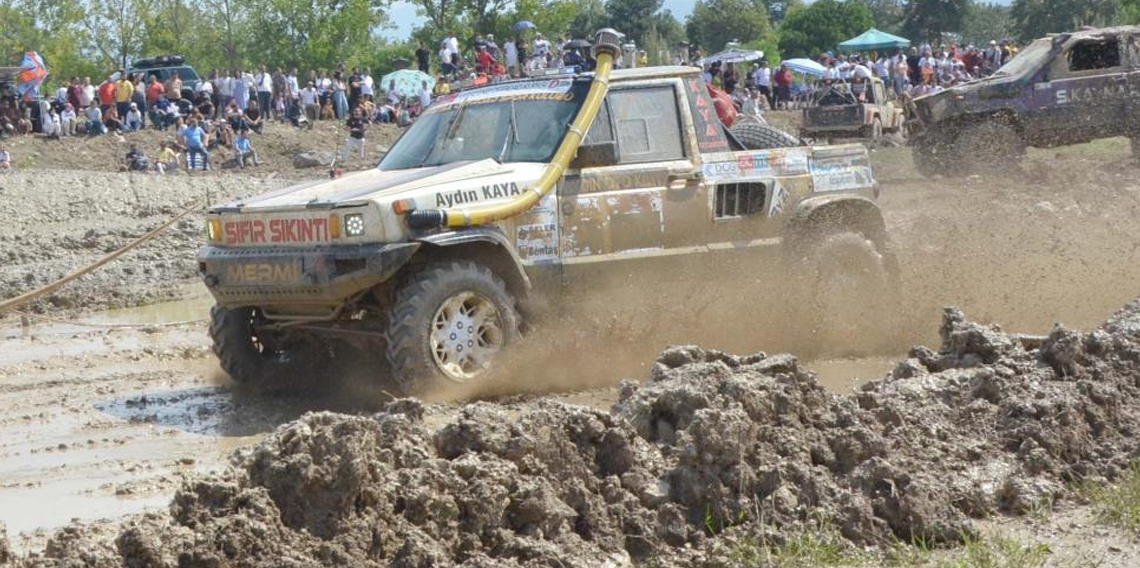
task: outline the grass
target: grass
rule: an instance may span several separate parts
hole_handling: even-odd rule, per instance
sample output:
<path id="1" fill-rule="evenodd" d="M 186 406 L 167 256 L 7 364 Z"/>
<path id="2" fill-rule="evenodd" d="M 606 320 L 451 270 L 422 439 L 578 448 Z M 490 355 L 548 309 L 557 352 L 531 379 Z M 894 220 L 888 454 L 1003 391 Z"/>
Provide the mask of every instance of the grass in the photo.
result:
<path id="1" fill-rule="evenodd" d="M 1136 537 L 1140 537 L 1140 461 L 1133 464 L 1114 484 L 1103 486 L 1085 486 L 1085 494 L 1098 520 L 1104 523 L 1121 529 Z"/>
<path id="2" fill-rule="evenodd" d="M 886 565 L 897 568 L 1037 568 L 1043 566 L 1051 553 L 1050 549 L 1047 545 L 1038 543 L 1026 544 L 1005 536 L 998 535 L 985 537 L 967 538 L 957 547 L 947 550 L 936 550 L 929 547 L 925 542 L 919 541 L 912 543 L 898 542 L 889 549 L 884 558 Z"/>

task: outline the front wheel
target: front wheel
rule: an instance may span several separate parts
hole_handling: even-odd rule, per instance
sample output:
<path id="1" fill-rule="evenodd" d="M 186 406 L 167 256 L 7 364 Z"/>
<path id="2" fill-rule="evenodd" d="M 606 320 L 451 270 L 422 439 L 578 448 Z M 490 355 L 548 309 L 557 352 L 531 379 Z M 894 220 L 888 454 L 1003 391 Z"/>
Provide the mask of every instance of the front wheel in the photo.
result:
<path id="1" fill-rule="evenodd" d="M 449 262 L 429 265 L 409 277 L 407 281 L 397 292 L 387 333 L 387 355 L 397 384 L 406 395 L 424 395 L 440 385 L 469 383 L 485 375 L 504 349 L 517 339 L 520 319 L 515 307 L 515 300 L 501 280 L 485 267 L 471 262 Z"/>
<path id="2" fill-rule="evenodd" d="M 260 391 L 285 391 L 302 389 L 318 381 L 332 359 L 327 345 L 318 338 L 268 329 L 270 322 L 259 308 L 251 307 L 229 308 L 214 306 L 211 310 L 211 323 L 209 329 L 214 351 L 223 370 L 235 381 Z"/>

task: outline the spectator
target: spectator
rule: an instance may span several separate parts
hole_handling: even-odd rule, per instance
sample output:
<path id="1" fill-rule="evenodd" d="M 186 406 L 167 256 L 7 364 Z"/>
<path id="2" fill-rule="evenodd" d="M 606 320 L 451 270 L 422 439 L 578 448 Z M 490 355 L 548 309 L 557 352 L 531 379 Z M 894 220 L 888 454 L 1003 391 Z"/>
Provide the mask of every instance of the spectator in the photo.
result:
<path id="1" fill-rule="evenodd" d="M 102 135 L 106 133 L 106 128 L 103 122 L 103 114 L 100 110 L 99 105 L 97 101 L 92 101 L 85 111 L 86 125 L 85 130 L 88 136 Z"/>
<path id="2" fill-rule="evenodd" d="M 361 96 L 370 101 L 374 99 L 374 81 L 371 75 L 371 72 L 369 68 L 364 68 L 361 74 Z"/>
<path id="3" fill-rule="evenodd" d="M 347 126 L 349 131 L 349 135 L 346 141 L 342 158 L 344 162 L 348 162 L 351 155 L 355 153 L 363 160 L 365 156 L 364 146 L 365 142 L 365 122 L 361 114 L 359 109 L 354 109 L 350 117 L 347 121 Z"/>
<path id="4" fill-rule="evenodd" d="M 769 62 L 766 60 L 761 60 L 759 67 L 753 72 L 753 82 L 757 91 L 766 99 L 768 107 L 774 109 L 772 90 L 772 75 Z"/>
<path id="5" fill-rule="evenodd" d="M 128 132 L 141 130 L 143 128 L 142 115 L 136 103 L 132 102 L 129 106 L 128 112 L 125 119 L 124 130 Z"/>
<path id="6" fill-rule="evenodd" d="M 0 172 L 9 173 L 12 171 L 11 160 L 11 156 L 8 150 L 4 147 L 0 145 Z"/>
<path id="7" fill-rule="evenodd" d="M 395 81 L 391 80 L 388 87 L 386 98 L 389 104 L 394 106 L 400 103 L 402 98 L 398 90 L 397 90 Z"/>
<path id="8" fill-rule="evenodd" d="M 429 73 L 429 53 L 422 40 L 418 42 L 415 54 L 419 71 L 425 73 Z"/>
<path id="9" fill-rule="evenodd" d="M 219 96 L 219 104 L 220 108 L 224 109 L 228 108 L 230 104 L 234 99 L 234 79 L 232 70 L 225 70 L 217 82 L 217 89 Z"/>
<path id="10" fill-rule="evenodd" d="M 777 71 L 774 77 L 775 87 L 775 101 L 777 108 L 782 104 L 786 106 L 790 100 L 791 88 L 793 79 L 791 70 L 782 64 Z"/>
<path id="11" fill-rule="evenodd" d="M 238 107 L 236 101 L 232 101 L 225 111 L 225 119 L 230 126 L 234 131 L 238 131 L 249 128 L 244 112 Z"/>
<path id="12" fill-rule="evenodd" d="M 287 77 L 280 67 L 272 76 L 272 86 L 273 116 L 279 121 L 283 121 L 286 119 L 287 101 L 292 98 L 289 89 L 289 85 Z"/>
<path id="13" fill-rule="evenodd" d="M 322 108 L 326 106 L 331 106 L 332 98 L 332 81 L 327 71 L 322 70 L 316 84 L 319 104 Z"/>
<path id="14" fill-rule="evenodd" d="M 67 103 L 71 105 L 74 113 L 74 109 L 85 108 L 83 87 L 80 83 L 78 77 L 74 77 L 71 82 L 71 86 L 68 88 L 67 99 Z"/>
<path id="15" fill-rule="evenodd" d="M 235 151 L 235 156 L 239 168 L 244 168 L 249 164 L 256 166 L 261 163 L 255 150 L 249 138 L 249 128 L 241 130 L 238 134 L 234 147 Z"/>
<path id="16" fill-rule="evenodd" d="M 115 101 L 119 115 L 124 116 L 129 111 L 129 107 L 134 93 L 134 85 L 125 72 L 121 72 L 120 78 L 115 84 Z"/>
<path id="17" fill-rule="evenodd" d="M 764 94 L 758 89 L 747 92 L 747 96 L 743 101 L 741 107 L 741 114 L 745 116 L 757 118 L 762 118 L 763 111 L 762 110 L 765 105 L 770 103 L 767 102 L 767 96 L 763 99 L 760 97 Z"/>
<path id="18" fill-rule="evenodd" d="M 333 98 L 333 103 L 336 114 L 336 119 L 343 119 L 348 115 L 349 107 L 347 95 L 347 85 L 341 71 L 335 72 L 332 80 Z"/>
<path id="19" fill-rule="evenodd" d="M 310 81 L 305 88 L 300 90 L 299 97 L 300 105 L 305 115 L 311 122 L 317 120 L 319 111 L 318 100 L 318 93 L 313 81 Z"/>
<path id="20" fill-rule="evenodd" d="M 550 53 L 551 47 L 550 42 L 544 38 L 544 36 L 540 33 L 536 33 L 533 43 L 533 48 L 535 55 L 544 58 Z"/>
<path id="21" fill-rule="evenodd" d="M 196 164 L 196 156 L 201 156 L 202 160 L 202 169 L 206 171 L 210 171 L 209 160 L 209 152 L 206 150 L 209 142 L 209 135 L 199 127 L 197 120 L 191 119 L 187 126 L 180 132 L 180 137 L 184 146 L 187 150 L 187 171 L 192 172 Z"/>
<path id="22" fill-rule="evenodd" d="M 348 109 L 355 109 L 358 105 L 360 100 L 362 85 L 363 85 L 362 78 L 359 68 L 354 68 L 348 82 Z"/>
<path id="23" fill-rule="evenodd" d="M 60 114 L 61 134 L 65 136 L 73 136 L 76 134 L 77 126 L 77 117 L 75 111 L 75 107 L 70 103 L 65 105 L 63 112 Z"/>
<path id="24" fill-rule="evenodd" d="M 166 92 L 165 87 L 162 82 L 158 80 L 157 76 L 152 75 L 146 89 L 146 94 L 148 105 L 152 108 L 157 104 L 159 100 Z"/>
<path id="25" fill-rule="evenodd" d="M 156 168 L 160 174 L 165 175 L 167 171 L 176 172 L 178 168 L 179 154 L 174 145 L 163 141 L 160 145 L 160 150 L 156 164 Z"/>
<path id="26" fill-rule="evenodd" d="M 248 74 L 243 74 L 241 70 L 234 70 L 233 87 L 234 99 L 239 109 L 244 110 L 248 108 L 250 99 L 250 90 L 252 83 L 248 78 Z"/>
<path id="27" fill-rule="evenodd" d="M 440 50 L 439 54 L 441 61 L 441 73 L 447 76 L 453 76 L 457 71 L 457 69 L 453 62 L 450 50 L 446 45 L 446 40 Z"/>
<path id="28" fill-rule="evenodd" d="M 103 114 L 103 124 L 107 131 L 118 133 L 124 127 L 116 106 L 112 105 Z"/>
<path id="29" fill-rule="evenodd" d="M 183 83 L 177 71 L 175 71 L 165 85 L 165 92 L 169 100 L 177 106 L 183 98 Z"/>
<path id="30" fill-rule="evenodd" d="M 90 77 L 84 77 L 82 86 L 83 96 L 81 104 L 78 108 L 86 108 L 90 105 L 92 101 L 96 100 L 96 88 L 91 82 Z"/>
<path id="31" fill-rule="evenodd" d="M 260 109 L 267 110 L 272 108 L 272 100 L 273 78 L 265 65 L 261 65 L 261 71 L 255 76 L 255 83 L 257 90 L 257 100 Z"/>
<path id="32" fill-rule="evenodd" d="M 100 104 L 100 111 L 105 113 L 108 108 L 115 105 L 115 83 L 109 76 L 108 79 L 101 84 L 98 90 L 98 96 Z"/>
<path id="33" fill-rule="evenodd" d="M 165 94 L 161 94 L 153 107 L 152 124 L 161 131 L 165 131 L 168 127 L 176 122 L 179 116 L 179 112 L 178 107 L 167 98 Z"/>
<path id="34" fill-rule="evenodd" d="M 60 139 L 62 133 L 61 118 L 53 106 L 42 120 L 42 133 L 48 138 Z"/>
<path id="35" fill-rule="evenodd" d="M 265 117 L 257 101 L 255 101 L 250 103 L 249 109 L 244 112 L 245 123 L 247 127 L 257 133 L 262 134 L 265 121 Z"/>
<path id="36" fill-rule="evenodd" d="M 292 114 L 294 108 L 300 113 L 300 108 L 299 99 L 301 90 L 299 86 L 298 72 L 297 68 L 292 68 L 290 73 L 286 77 L 286 86 L 288 90 L 288 106 L 287 113 Z"/>
<path id="37" fill-rule="evenodd" d="M 427 81 L 421 81 L 421 88 L 419 92 L 419 101 L 422 109 L 427 109 L 430 105 L 432 101 L 432 95 L 431 91 L 428 87 Z"/>
<path id="38" fill-rule="evenodd" d="M 144 74 L 135 74 L 132 78 L 133 86 L 133 92 L 131 100 L 134 105 L 138 108 L 141 118 L 141 123 L 145 128 L 148 105 L 146 85 L 143 82 Z"/>
<path id="39" fill-rule="evenodd" d="M 144 172 L 150 169 L 149 159 L 142 150 L 139 149 L 136 144 L 132 143 L 126 155 L 126 167 L 128 171 L 133 171 Z"/>

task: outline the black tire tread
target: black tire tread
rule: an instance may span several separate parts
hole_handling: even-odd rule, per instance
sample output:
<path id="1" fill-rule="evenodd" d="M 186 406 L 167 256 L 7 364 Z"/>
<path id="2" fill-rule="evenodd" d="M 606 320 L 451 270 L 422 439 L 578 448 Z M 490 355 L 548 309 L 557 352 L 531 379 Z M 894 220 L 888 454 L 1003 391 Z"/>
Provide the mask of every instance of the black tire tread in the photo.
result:
<path id="1" fill-rule="evenodd" d="M 804 145 L 799 139 L 781 130 L 755 122 L 741 122 L 734 125 L 729 131 L 749 150 L 755 150 L 798 147 Z"/>

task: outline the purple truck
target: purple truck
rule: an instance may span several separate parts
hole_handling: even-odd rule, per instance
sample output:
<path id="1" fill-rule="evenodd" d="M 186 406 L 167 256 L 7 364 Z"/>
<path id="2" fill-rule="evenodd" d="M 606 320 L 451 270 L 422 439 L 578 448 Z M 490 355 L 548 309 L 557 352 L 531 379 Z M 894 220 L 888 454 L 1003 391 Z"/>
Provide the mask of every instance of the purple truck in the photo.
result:
<path id="1" fill-rule="evenodd" d="M 998 170 L 1015 165 L 1029 147 L 1050 147 L 1080 143 L 1105 137 L 1130 136 L 1134 156 L 1140 151 L 1140 121 L 1132 117 L 1140 102 L 1140 27 L 1130 26 L 1089 30 L 1052 36 L 1034 41 L 992 76 L 914 99 L 915 124 L 911 142 L 916 168 L 925 176 L 951 176 Z"/>

